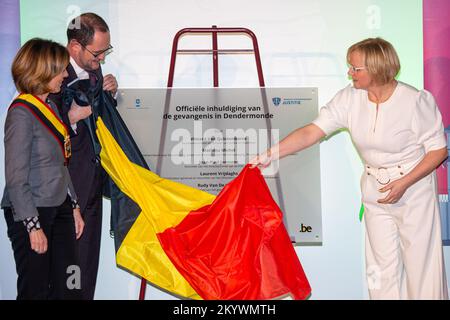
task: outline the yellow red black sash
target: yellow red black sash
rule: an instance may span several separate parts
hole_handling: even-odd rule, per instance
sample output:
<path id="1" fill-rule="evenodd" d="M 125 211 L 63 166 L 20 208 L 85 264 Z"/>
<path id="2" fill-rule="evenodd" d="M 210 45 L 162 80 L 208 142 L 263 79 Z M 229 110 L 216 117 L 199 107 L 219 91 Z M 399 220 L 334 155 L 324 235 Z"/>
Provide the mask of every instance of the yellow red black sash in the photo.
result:
<path id="1" fill-rule="evenodd" d="M 36 96 L 29 94 L 20 94 L 11 104 L 10 108 L 18 107 L 20 106 L 25 108 L 31 112 L 55 138 L 60 146 L 64 156 L 65 162 L 66 164 L 71 155 L 71 146 L 70 137 L 66 125 L 62 121 L 55 113 L 52 108 Z"/>

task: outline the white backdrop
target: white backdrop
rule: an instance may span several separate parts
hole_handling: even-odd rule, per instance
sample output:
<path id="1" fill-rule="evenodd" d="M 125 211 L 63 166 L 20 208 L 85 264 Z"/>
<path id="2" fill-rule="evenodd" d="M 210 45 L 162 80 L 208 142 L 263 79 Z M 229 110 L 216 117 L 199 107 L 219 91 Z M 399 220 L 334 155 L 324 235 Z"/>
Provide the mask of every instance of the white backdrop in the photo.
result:
<path id="1" fill-rule="evenodd" d="M 36 36 L 50 38 L 65 43 L 65 27 L 69 19 L 80 12 L 93 11 L 103 16 L 110 26 L 114 50 L 103 67 L 105 73 L 115 74 L 121 87 L 164 87 L 167 82 L 172 40 L 177 31 L 186 27 L 245 27 L 251 29 L 258 38 L 264 74 L 267 87 L 311 86 L 319 88 L 319 106 L 323 105 L 340 89 L 348 83 L 345 57 L 347 48 L 353 43 L 369 36 L 382 36 L 393 43 L 399 53 L 403 68 L 399 78 L 419 88 L 423 87 L 422 65 L 421 0 L 400 0 L 393 3 L 387 0 L 348 0 L 344 1 L 322 0 L 315 1 L 303 0 L 222 0 L 146 1 L 142 0 L 78 1 L 57 1 L 41 0 L 39 9 L 32 0 L 22 0 L 22 42 Z M 347 133 L 343 132 L 321 143 L 323 246 L 297 247 L 296 251 L 312 286 L 312 299 L 367 299 L 364 271 L 364 226 L 358 219 L 360 204 L 359 178 L 362 171 L 362 165 Z M 137 299 L 141 280 L 115 266 L 113 241 L 109 236 L 109 202 L 104 200 L 104 220 L 99 274 L 95 299 Z M 220 87 L 258 87 L 258 80 L 253 56 L 227 56 L 219 57 Z M 178 56 L 174 87 L 212 87 L 211 56 Z M 15 299 L 15 273 L 11 247 L 6 235 L 5 219 L 0 219 L 0 299 Z M 251 42 L 245 37 L 226 36 L 219 38 L 219 48 L 250 47 Z M 210 47 L 210 37 L 196 40 L 181 38 L 180 48 Z M 148 285 L 146 299 L 176 299 Z M 4 177 L 2 173 L 0 183 L 4 186 Z"/>

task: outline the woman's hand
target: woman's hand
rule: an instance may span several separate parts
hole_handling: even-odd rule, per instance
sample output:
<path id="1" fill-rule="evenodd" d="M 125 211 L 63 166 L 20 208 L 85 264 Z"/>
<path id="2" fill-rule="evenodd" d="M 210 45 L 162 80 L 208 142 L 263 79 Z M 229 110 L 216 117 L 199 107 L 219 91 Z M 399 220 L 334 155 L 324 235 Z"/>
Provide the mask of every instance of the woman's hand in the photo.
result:
<path id="1" fill-rule="evenodd" d="M 80 208 L 76 208 L 72 210 L 74 211 L 73 212 L 75 224 L 76 237 L 77 241 L 81 236 L 84 230 L 85 223 L 84 222 L 83 217 L 82 219 Z"/>
<path id="2" fill-rule="evenodd" d="M 271 163 L 273 159 L 272 158 L 272 153 L 270 149 L 252 159 L 249 163 L 251 166 L 251 168 L 257 167 L 258 166 L 262 168 L 264 168 L 268 167 Z"/>
<path id="3" fill-rule="evenodd" d="M 39 254 L 43 254 L 47 251 L 48 247 L 48 243 L 47 238 L 45 234 L 42 229 L 38 229 L 40 230 L 33 230 L 29 232 L 29 237 L 32 251 L 33 250 Z"/>
<path id="4" fill-rule="evenodd" d="M 377 201 L 379 203 L 395 203 L 399 201 L 409 187 L 434 171 L 448 156 L 447 147 L 443 147 L 443 148 L 435 150 L 429 151 L 416 167 L 407 174 L 400 179 L 396 180 L 380 189 L 378 190 L 381 192 L 385 192 L 390 191 L 388 195 L 384 198 Z"/>
<path id="5" fill-rule="evenodd" d="M 378 203 L 386 204 L 390 204 L 397 203 L 402 197 L 406 191 L 410 186 L 410 184 L 406 181 L 407 180 L 403 178 L 394 181 L 388 184 L 379 190 L 379 192 L 385 193 L 384 192 L 390 191 L 385 198 L 377 200 Z"/>
<path id="6" fill-rule="evenodd" d="M 291 132 L 288 136 L 265 152 L 254 158 L 249 163 L 253 168 L 257 166 L 264 168 L 268 167 L 272 162 L 284 158 L 284 157 L 300 151 L 316 143 L 326 135 L 324 131 L 314 124 L 309 124 Z"/>

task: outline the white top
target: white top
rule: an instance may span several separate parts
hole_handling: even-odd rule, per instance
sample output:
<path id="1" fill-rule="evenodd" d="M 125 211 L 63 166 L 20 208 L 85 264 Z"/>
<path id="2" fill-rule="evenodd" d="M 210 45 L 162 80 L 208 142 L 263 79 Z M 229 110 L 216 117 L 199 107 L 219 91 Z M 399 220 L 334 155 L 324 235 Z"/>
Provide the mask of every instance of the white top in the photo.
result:
<path id="1" fill-rule="evenodd" d="M 390 167 L 418 161 L 428 152 L 446 147 L 447 143 L 442 122 L 442 118 L 432 94 L 425 90 L 419 90 L 399 81 L 392 95 L 386 102 L 379 104 L 377 112 L 376 103 L 371 102 L 368 98 L 368 91 L 354 88 L 350 85 L 339 91 L 327 105 L 321 108 L 319 116 L 313 122 L 328 135 L 338 129 L 347 128 L 351 135 L 352 139 L 364 162 L 369 165 L 376 167 Z"/>

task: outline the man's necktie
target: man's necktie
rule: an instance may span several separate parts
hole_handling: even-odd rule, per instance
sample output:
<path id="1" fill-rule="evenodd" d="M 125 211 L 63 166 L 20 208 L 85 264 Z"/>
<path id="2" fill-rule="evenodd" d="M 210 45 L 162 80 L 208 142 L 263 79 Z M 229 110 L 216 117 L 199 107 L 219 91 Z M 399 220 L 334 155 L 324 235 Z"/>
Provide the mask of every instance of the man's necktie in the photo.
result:
<path id="1" fill-rule="evenodd" d="M 91 87 L 95 87 L 95 86 L 97 82 L 97 75 L 96 77 L 95 73 L 91 72 L 89 72 L 89 77 L 90 85 Z"/>

